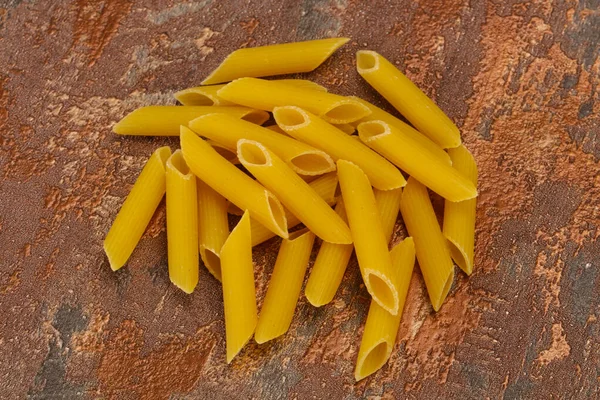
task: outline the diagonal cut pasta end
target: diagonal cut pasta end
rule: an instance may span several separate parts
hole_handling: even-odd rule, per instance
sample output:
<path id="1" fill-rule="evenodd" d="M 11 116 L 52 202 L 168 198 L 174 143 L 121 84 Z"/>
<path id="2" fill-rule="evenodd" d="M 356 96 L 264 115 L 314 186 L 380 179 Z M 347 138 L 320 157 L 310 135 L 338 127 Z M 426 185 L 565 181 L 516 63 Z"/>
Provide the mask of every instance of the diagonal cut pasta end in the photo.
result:
<path id="1" fill-rule="evenodd" d="M 218 281 L 222 281 L 221 274 L 221 260 L 219 255 L 213 250 L 209 249 L 205 246 L 201 246 L 199 250 L 201 258 L 204 264 L 207 269 Z"/>
<path id="2" fill-rule="evenodd" d="M 290 167 L 298 174 L 308 176 L 313 176 L 325 174 L 336 170 L 335 164 L 330 156 L 325 152 L 318 150 L 306 151 L 294 157 L 289 160 Z"/>
<path id="3" fill-rule="evenodd" d="M 380 56 L 377 52 L 368 50 L 361 50 L 356 53 L 356 62 L 357 70 L 361 75 L 367 73 L 375 72 L 379 69 L 380 61 Z"/>
<path id="4" fill-rule="evenodd" d="M 179 91 L 174 94 L 175 99 L 185 106 L 212 106 L 221 105 L 218 96 L 216 96 L 216 93 L 210 93 L 205 91 L 203 87 L 194 87 Z"/>
<path id="5" fill-rule="evenodd" d="M 470 276 L 473 270 L 473 266 L 472 262 L 464 248 L 461 245 L 461 243 L 451 238 L 447 237 L 449 247 L 451 255 L 451 257 L 461 270 Z"/>
<path id="6" fill-rule="evenodd" d="M 451 268 L 448 273 L 443 287 L 436 299 L 432 298 L 430 299 L 433 307 L 434 311 L 439 311 L 449 292 L 452 286 L 454 279 L 455 274 L 454 272 L 454 268 Z"/>
<path id="7" fill-rule="evenodd" d="M 374 301 L 375 301 L 384 309 L 392 315 L 397 315 L 399 310 L 399 299 L 396 287 L 390 279 L 379 271 L 369 269 L 365 269 L 364 274 L 364 281 L 368 291 L 371 295 Z"/>
<path id="8" fill-rule="evenodd" d="M 270 117 L 269 113 L 263 110 L 251 109 L 246 114 L 241 117 L 241 119 L 246 121 L 257 125 L 261 125 L 267 121 Z"/>
<path id="9" fill-rule="evenodd" d="M 237 143 L 237 152 L 240 162 L 244 165 L 254 166 L 255 167 L 268 166 L 272 165 L 271 155 L 270 155 L 265 146 L 258 142 L 241 138 Z"/>
<path id="10" fill-rule="evenodd" d="M 348 98 L 344 98 L 344 99 L 334 103 L 335 104 L 319 116 L 331 124 L 347 124 L 361 119 L 371 114 L 371 110 L 367 107 L 354 99 Z"/>
<path id="11" fill-rule="evenodd" d="M 388 124 L 382 121 L 375 120 L 373 121 L 364 122 L 357 126 L 359 136 L 362 141 L 367 144 L 383 137 L 392 134 Z"/>
<path id="12" fill-rule="evenodd" d="M 283 106 L 281 107 L 275 107 L 273 110 L 273 115 L 278 126 L 282 128 L 285 131 L 291 131 L 303 128 L 310 123 L 310 117 L 302 108 L 294 106 Z"/>
<path id="13" fill-rule="evenodd" d="M 382 340 L 374 344 L 370 349 L 366 349 L 365 353 L 357 360 L 355 372 L 355 378 L 357 382 L 376 372 L 387 362 L 391 354 L 393 345 L 384 340 Z"/>

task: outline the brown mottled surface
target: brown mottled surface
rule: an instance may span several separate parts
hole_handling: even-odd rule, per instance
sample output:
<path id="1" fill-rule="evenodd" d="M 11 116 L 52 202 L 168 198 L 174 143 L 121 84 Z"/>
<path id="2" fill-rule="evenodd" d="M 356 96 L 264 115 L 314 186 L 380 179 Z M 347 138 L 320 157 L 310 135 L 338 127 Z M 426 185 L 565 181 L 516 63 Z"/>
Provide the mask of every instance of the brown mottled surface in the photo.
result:
<path id="1" fill-rule="evenodd" d="M 192 2 L 114 0 L 38 1 L 2 0 L 0 10 L 0 398 L 284 398 L 508 398 L 596 398 L 600 381 L 600 227 L 600 3 L 596 0 L 564 1 L 505 0 L 479 1 L 457 0 L 400 1 L 316 0 L 264 2 L 200 0 Z M 425 298 L 421 275 L 415 272 L 398 340 L 389 364 L 373 376 L 355 385 L 352 372 L 369 300 L 354 263 L 350 266 L 335 302 L 318 310 L 302 299 L 288 336 L 267 345 L 250 344 L 229 367 L 225 362 L 223 313 L 219 286 L 203 268 L 197 292 L 187 297 L 168 283 L 163 206 L 125 269 L 112 274 L 102 251 L 101 241 L 147 156 L 161 144 L 177 145 L 176 139 L 118 137 L 111 133 L 111 124 L 139 105 L 172 103 L 172 92 L 197 83 L 235 48 L 336 35 L 350 36 L 353 40 L 309 77 L 343 94 L 357 94 L 384 105 L 355 72 L 353 55 L 357 49 L 374 48 L 392 60 L 437 101 L 458 124 L 480 167 L 480 181 L 475 274 L 469 279 L 459 273 L 444 308 L 435 315 Z M 262 298 L 278 242 L 273 240 L 255 250 L 258 290 Z"/>

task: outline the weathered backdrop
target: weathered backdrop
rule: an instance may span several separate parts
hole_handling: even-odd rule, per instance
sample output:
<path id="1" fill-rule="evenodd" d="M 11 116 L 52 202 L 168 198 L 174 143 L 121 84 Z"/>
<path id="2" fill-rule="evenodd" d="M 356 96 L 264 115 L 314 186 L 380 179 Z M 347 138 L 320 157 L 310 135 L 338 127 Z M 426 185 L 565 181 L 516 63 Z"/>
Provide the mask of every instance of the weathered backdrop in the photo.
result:
<path id="1" fill-rule="evenodd" d="M 600 368 L 600 240 L 600 97 L 600 13 L 598 0 L 564 1 L 467 0 L 389 1 L 325 0 L 251 2 L 206 0 L 189 2 L 112 0 L 40 1 L 3 0 L 0 9 L 0 397 L 203 398 L 434 398 L 590 398 L 598 395 Z M 141 105 L 173 103 L 172 92 L 200 82 L 230 51 L 242 47 L 340 35 L 353 39 L 309 77 L 339 93 L 360 95 L 390 109 L 355 73 L 354 52 L 360 49 L 376 49 L 397 64 L 456 121 L 479 165 L 480 173 L 475 274 L 469 279 L 459 273 L 443 309 L 435 315 L 426 299 L 421 275 L 415 271 L 396 347 L 388 365 L 375 375 L 355 385 L 353 368 L 369 300 L 353 261 L 333 304 L 316 310 L 302 298 L 289 334 L 263 347 L 251 343 L 229 367 L 225 362 L 223 311 L 219 284 L 202 269 L 197 291 L 188 297 L 169 284 L 167 273 L 164 205 L 160 208 L 126 268 L 112 274 L 102 251 L 102 239 L 146 158 L 159 145 L 177 146 L 177 139 L 116 137 L 110 127 L 123 115 Z M 258 292 L 262 299 L 278 243 L 274 240 L 254 250 Z M 399 222 L 396 239 L 405 235 Z"/>

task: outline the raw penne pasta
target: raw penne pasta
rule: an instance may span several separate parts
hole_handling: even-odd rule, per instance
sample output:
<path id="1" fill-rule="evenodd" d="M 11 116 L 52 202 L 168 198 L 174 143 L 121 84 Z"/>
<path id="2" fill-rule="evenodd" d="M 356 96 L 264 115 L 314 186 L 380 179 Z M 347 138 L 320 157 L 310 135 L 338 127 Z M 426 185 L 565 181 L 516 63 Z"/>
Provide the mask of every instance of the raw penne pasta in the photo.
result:
<path id="1" fill-rule="evenodd" d="M 274 233 L 284 238 L 288 238 L 287 225 L 284 209 L 279 201 L 273 194 L 222 157 L 207 143 L 187 127 L 181 126 L 180 144 L 183 155 L 188 165 L 194 174 L 220 194 L 243 210 L 249 210 L 253 218 L 258 221 Z"/>
<path id="2" fill-rule="evenodd" d="M 289 136 L 286 132 L 282 130 L 277 124 L 273 125 L 265 126 L 265 128 L 273 131 L 284 135 Z"/>
<path id="3" fill-rule="evenodd" d="M 227 210 L 228 205 L 227 200 L 208 185 L 199 179 L 197 180 L 198 226 L 199 230 L 198 239 L 198 247 L 201 258 L 205 266 L 208 270 L 217 280 L 221 281 L 221 268 L 220 255 L 221 249 L 229 234 L 229 230 Z"/>
<path id="4" fill-rule="evenodd" d="M 275 108 L 273 114 L 278 125 L 291 136 L 324 151 L 336 160 L 341 159 L 351 161 L 362 169 L 368 177 L 373 186 L 381 190 L 388 190 L 402 187 L 406 184 L 406 180 L 395 166 L 365 145 L 314 115 L 298 107 L 288 106 Z"/>
<path id="5" fill-rule="evenodd" d="M 360 139 L 368 146 L 414 177 L 432 190 L 450 201 L 461 201 L 477 197 L 477 190 L 474 184 L 451 166 L 443 162 L 416 142 L 408 137 L 401 134 L 396 127 L 382 121 L 370 121 L 362 123 L 358 126 Z"/>
<path id="6" fill-rule="evenodd" d="M 354 248 L 353 244 L 335 244 L 323 241 L 321 245 L 307 282 L 305 289 L 305 295 L 309 302 L 315 307 L 319 307 L 328 303 L 332 300 L 339 287 Z M 335 210 L 345 223 L 347 221 L 345 207 L 341 198 L 337 202 Z"/>
<path id="7" fill-rule="evenodd" d="M 345 133 L 349 135 L 352 135 L 356 130 L 354 126 L 350 124 L 335 124 L 334 126 L 338 129 Z"/>
<path id="8" fill-rule="evenodd" d="M 227 82 L 242 77 L 261 77 L 306 72 L 312 71 L 325 61 L 335 51 L 349 40 L 348 38 L 330 38 L 325 39 L 263 46 L 259 47 L 238 49 L 227 56 L 223 62 L 201 83 L 205 85 Z"/>
<path id="9" fill-rule="evenodd" d="M 443 228 L 443 233 L 449 243 L 450 253 L 452 258 L 459 267 L 468 275 L 472 274 L 473 268 L 475 224 L 476 204 L 476 198 L 459 202 L 445 201 Z M 474 186 L 477 186 L 478 174 L 476 163 L 471 153 L 463 145 L 448 150 L 453 162 L 453 166 L 464 176 L 472 182 Z"/>
<path id="10" fill-rule="evenodd" d="M 252 260 L 252 253 L 250 225 L 250 214 L 246 211 L 221 248 L 221 267 L 226 336 L 227 364 L 233 359 L 251 338 L 255 330 L 257 322 L 257 311 L 255 290 L 254 271 Z"/>
<path id="11" fill-rule="evenodd" d="M 403 121 L 378 107 L 356 96 L 349 96 L 369 108 L 371 114 L 352 124 L 358 126 L 360 123 L 375 120 L 383 121 L 395 127 L 400 134 L 407 136 L 416 141 L 423 147 L 427 148 L 429 150 L 436 156 L 449 165 L 452 165 L 449 155 L 436 143 Z"/>
<path id="12" fill-rule="evenodd" d="M 365 80 L 387 100 L 418 130 L 443 148 L 452 148 L 461 145 L 460 131 L 445 113 L 410 80 L 391 63 L 379 54 L 373 51 L 362 50 L 357 52 L 357 71 Z"/>
<path id="13" fill-rule="evenodd" d="M 252 78 L 240 78 L 228 84 L 218 92 L 218 95 L 225 99 L 241 105 L 263 110 L 270 111 L 277 107 L 290 105 L 301 107 L 321 117 L 330 123 L 341 124 L 349 123 L 362 118 L 370 113 L 369 109 L 354 99 L 325 92 L 320 92 L 310 89 L 294 87 L 274 81 Z"/>
<path id="14" fill-rule="evenodd" d="M 175 93 L 174 96 L 182 105 L 187 106 L 232 106 L 236 104 L 219 97 L 216 93 L 226 84 L 219 84 L 221 85 L 202 86 L 198 86 L 185 89 Z M 276 81 L 293 86 L 325 92 L 327 92 L 326 88 L 316 83 L 309 80 L 297 79 L 282 79 Z"/>
<path id="15" fill-rule="evenodd" d="M 340 243 L 347 244 L 352 243 L 352 236 L 347 225 L 314 190 L 291 169 L 287 164 L 259 142 L 245 139 L 238 140 L 237 150 L 238 158 L 244 167 L 261 183 L 269 190 L 274 193 L 284 206 L 320 238 L 331 243 Z"/>
<path id="16" fill-rule="evenodd" d="M 403 192 L 401 203 L 401 213 L 409 235 L 413 237 L 415 244 L 416 254 L 432 305 L 435 311 L 439 310 L 451 287 L 454 277 L 454 268 L 446 240 L 442 233 L 429 197 L 426 187 L 411 176 Z"/>
<path id="17" fill-rule="evenodd" d="M 354 377 L 358 381 L 372 374 L 378 370 L 388 361 L 394 346 L 399 327 L 415 261 L 415 249 L 413 239 L 408 237 L 392 249 L 390 253 L 393 267 L 397 274 L 399 303 L 399 309 L 397 315 L 393 316 L 372 299 L 368 314 L 358 354 Z"/>
<path id="18" fill-rule="evenodd" d="M 166 210 L 168 257 L 168 268 L 170 281 L 186 293 L 192 293 L 198 282 L 199 273 L 198 268 L 198 208 L 196 178 L 191 172 L 184 159 L 180 150 L 176 150 L 166 162 Z"/>
<path id="19" fill-rule="evenodd" d="M 247 139 L 257 141 L 267 147 L 286 162 L 296 173 L 304 175 L 320 175 L 335 170 L 335 164 L 329 155 L 324 152 L 290 137 L 282 135 L 246 121 L 224 114 L 208 114 L 193 120 L 189 123 L 189 127 L 201 136 L 214 140 L 232 151 L 236 151 L 237 142 L 241 139 Z"/>
<path id="20" fill-rule="evenodd" d="M 273 339 L 286 333 L 290 326 L 300 293 L 314 241 L 315 235 L 306 229 L 290 234 L 290 238 L 282 241 L 274 268 L 269 281 L 268 287 L 259 316 L 255 334 L 255 341 L 260 344 Z"/>
<path id="21" fill-rule="evenodd" d="M 170 148 L 166 146 L 157 149 L 148 160 L 117 215 L 104 241 L 103 246 L 112 270 L 115 271 L 121 268 L 128 260 L 143 234 L 155 211 L 163 197 L 166 189 L 165 174 L 165 165 L 171 154 Z"/>
<path id="22" fill-rule="evenodd" d="M 363 280 L 368 291 L 376 302 L 393 315 L 398 314 L 399 299 L 396 279 L 391 260 L 379 213 L 369 179 L 358 166 L 349 161 L 339 160 L 337 164 L 339 181 L 354 244 L 355 250 Z"/>
<path id="23" fill-rule="evenodd" d="M 269 114 L 261 110 L 257 110 L 239 106 L 224 107 L 210 106 L 147 106 L 136 109 L 119 121 L 113 128 L 113 132 L 123 135 L 179 136 L 181 125 L 187 126 L 190 121 L 202 115 L 213 113 L 224 113 L 259 125 L 265 122 L 269 119 Z"/>
<path id="24" fill-rule="evenodd" d="M 212 140 L 206 140 L 213 148 L 220 155 L 228 161 L 233 164 L 240 164 L 236 154 L 235 149 L 233 151 L 226 147 Z M 243 214 L 239 214 L 240 216 Z"/>
<path id="25" fill-rule="evenodd" d="M 374 195 L 380 217 L 384 235 L 386 239 L 386 243 L 390 243 L 399 212 L 402 193 L 402 189 L 397 189 L 382 191 L 374 188 Z"/>

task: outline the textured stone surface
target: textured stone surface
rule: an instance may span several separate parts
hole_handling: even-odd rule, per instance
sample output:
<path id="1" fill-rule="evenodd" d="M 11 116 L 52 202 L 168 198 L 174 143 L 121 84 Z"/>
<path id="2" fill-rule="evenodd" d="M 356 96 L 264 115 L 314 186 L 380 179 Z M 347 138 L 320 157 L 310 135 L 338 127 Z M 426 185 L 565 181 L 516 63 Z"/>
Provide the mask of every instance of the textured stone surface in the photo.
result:
<path id="1" fill-rule="evenodd" d="M 78 0 L 73 1 L 0 0 L 0 392 L 0 398 L 251 398 L 520 398 L 591 398 L 599 396 L 600 338 L 600 240 L 600 97 L 600 6 L 598 1 L 435 0 L 411 1 L 304 0 L 295 2 Z M 389 364 L 373 376 L 355 385 L 352 372 L 369 300 L 353 261 L 333 304 L 317 310 L 302 299 L 288 336 L 267 345 L 250 344 L 229 367 L 225 362 L 223 312 L 219 285 L 203 269 L 196 292 L 188 297 L 168 283 L 163 205 L 125 269 L 112 274 L 102 251 L 101 241 L 147 156 L 159 145 L 177 146 L 177 139 L 116 137 L 109 128 L 124 114 L 141 105 L 171 103 L 173 91 L 198 83 L 234 48 L 337 35 L 350 36 L 353 40 L 309 77 L 341 94 L 356 94 L 389 108 L 355 73 L 353 55 L 357 49 L 376 49 L 393 61 L 441 105 L 458 124 L 479 165 L 480 177 L 475 274 L 469 279 L 459 273 L 444 308 L 435 315 L 425 298 L 422 277 L 415 272 L 398 340 Z M 262 299 L 278 243 L 273 240 L 254 251 L 259 295 Z M 399 223 L 396 240 L 404 234 Z"/>

